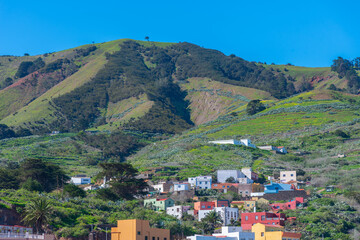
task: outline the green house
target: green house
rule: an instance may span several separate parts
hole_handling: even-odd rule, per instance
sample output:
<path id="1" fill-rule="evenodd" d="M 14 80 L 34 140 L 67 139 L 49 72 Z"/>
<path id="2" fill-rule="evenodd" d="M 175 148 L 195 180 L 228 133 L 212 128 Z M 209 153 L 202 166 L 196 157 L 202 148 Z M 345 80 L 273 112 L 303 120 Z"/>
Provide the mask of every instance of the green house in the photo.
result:
<path id="1" fill-rule="evenodd" d="M 159 211 L 159 210 L 166 211 L 167 207 L 171 207 L 174 206 L 174 200 L 173 200 L 170 198 L 158 199 L 154 198 L 152 199 L 145 199 L 144 202 L 144 206 L 147 207 L 151 206 L 154 210 Z"/>

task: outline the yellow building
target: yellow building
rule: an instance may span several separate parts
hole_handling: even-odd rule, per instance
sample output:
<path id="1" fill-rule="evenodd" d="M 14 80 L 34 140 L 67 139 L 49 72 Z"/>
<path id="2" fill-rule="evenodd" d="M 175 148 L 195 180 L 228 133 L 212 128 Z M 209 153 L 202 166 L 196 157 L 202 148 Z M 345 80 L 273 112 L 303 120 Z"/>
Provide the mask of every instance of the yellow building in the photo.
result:
<path id="1" fill-rule="evenodd" d="M 170 230 L 166 229 L 150 228 L 149 221 L 143 220 L 132 219 L 130 220 L 118 220 L 117 227 L 111 228 L 111 240 L 170 240 Z"/>
<path id="2" fill-rule="evenodd" d="M 244 201 L 232 201 L 231 203 L 231 207 L 238 207 L 239 209 L 240 210 L 253 211 L 256 206 L 256 201 L 250 200 L 246 200 Z"/>
<path id="3" fill-rule="evenodd" d="M 299 233 L 285 232 L 283 226 L 266 225 L 259 223 L 257 223 L 252 226 L 252 232 L 254 232 L 255 236 L 255 240 L 298 240 L 301 238 L 301 234 Z"/>

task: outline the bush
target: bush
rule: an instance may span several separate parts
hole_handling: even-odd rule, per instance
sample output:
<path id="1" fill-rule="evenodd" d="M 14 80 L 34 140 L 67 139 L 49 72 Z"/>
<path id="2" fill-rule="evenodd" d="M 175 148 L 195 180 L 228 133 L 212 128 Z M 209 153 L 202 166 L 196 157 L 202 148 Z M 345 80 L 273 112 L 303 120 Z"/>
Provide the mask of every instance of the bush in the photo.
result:
<path id="1" fill-rule="evenodd" d="M 266 109 L 266 107 L 262 104 L 260 100 L 253 100 L 249 102 L 246 109 L 247 114 L 252 115 L 253 115 Z"/>

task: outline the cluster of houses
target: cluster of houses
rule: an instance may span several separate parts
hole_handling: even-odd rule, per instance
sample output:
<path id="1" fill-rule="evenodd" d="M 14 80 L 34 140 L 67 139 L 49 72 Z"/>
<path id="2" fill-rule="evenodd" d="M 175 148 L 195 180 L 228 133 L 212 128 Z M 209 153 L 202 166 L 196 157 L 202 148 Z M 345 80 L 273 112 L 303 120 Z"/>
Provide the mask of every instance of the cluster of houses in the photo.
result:
<path id="1" fill-rule="evenodd" d="M 239 140 L 232 139 L 228 140 L 223 140 L 209 141 L 209 143 L 216 144 L 225 144 L 240 145 L 248 147 L 263 149 L 262 150 L 272 151 L 276 153 L 286 154 L 287 152 L 286 148 L 283 146 L 273 146 L 269 145 L 265 146 L 259 146 L 257 147 L 256 145 L 252 144 L 250 139 L 243 139 Z"/>
<path id="2" fill-rule="evenodd" d="M 262 239 L 257 237 L 256 233 L 260 228 L 264 234 L 268 231 L 270 235 L 276 233 L 272 233 L 276 228 L 277 236 L 293 236 L 285 239 L 300 239 L 301 235 L 293 233 L 287 233 L 283 230 L 286 221 L 292 221 L 295 219 L 286 217 L 284 213 L 279 213 L 280 210 L 293 210 L 304 206 L 308 195 L 306 191 L 298 187 L 303 183 L 297 181 L 296 171 L 281 171 L 278 179 L 271 178 L 270 183 L 264 185 L 256 182 L 259 176 L 253 172 L 251 168 L 243 168 L 240 170 L 217 170 L 215 183 L 212 176 L 200 176 L 188 178 L 188 182 L 176 182 L 166 181 L 149 185 L 159 196 L 168 196 L 166 197 L 149 198 L 144 200 L 144 206 L 159 211 L 163 211 L 170 215 L 177 217 L 180 221 L 185 214 L 193 216 L 196 220 L 200 221 L 206 217 L 210 212 L 215 212 L 220 216 L 224 228 L 222 233 L 211 236 L 196 235 L 188 238 L 190 240 L 222 239 Z M 193 205 L 175 205 L 175 201 L 171 194 L 182 192 L 190 192 L 195 193 L 195 190 L 205 190 L 212 189 L 222 193 L 226 193 L 233 192 L 242 198 L 242 201 L 231 201 L 224 199 L 213 199 L 210 201 L 200 201 L 198 196 L 192 195 Z M 257 212 L 258 206 L 267 207 L 268 211 Z M 241 224 L 241 227 L 231 227 L 237 224 Z M 276 201 L 281 201 L 281 203 L 276 203 Z M 234 238 L 235 235 L 239 237 Z"/>
<path id="3" fill-rule="evenodd" d="M 283 227 L 279 226 L 257 223 L 252 226 L 250 230 L 245 231 L 242 227 L 228 226 L 223 226 L 220 233 L 215 233 L 211 235 L 200 235 L 190 236 L 185 239 L 190 240 L 243 240 L 299 240 L 302 235 L 298 233 L 286 232 Z M 170 230 L 167 229 L 151 228 L 148 220 L 131 219 L 129 220 L 119 220 L 116 227 L 111 228 L 111 240 L 118 240 L 141 239 L 148 240 L 170 240 Z"/>

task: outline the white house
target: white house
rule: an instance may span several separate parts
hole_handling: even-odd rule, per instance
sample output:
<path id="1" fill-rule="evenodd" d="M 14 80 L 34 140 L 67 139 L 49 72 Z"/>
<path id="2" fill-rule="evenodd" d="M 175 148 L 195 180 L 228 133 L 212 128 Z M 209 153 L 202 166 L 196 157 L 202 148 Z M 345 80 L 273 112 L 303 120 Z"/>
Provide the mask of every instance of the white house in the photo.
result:
<path id="1" fill-rule="evenodd" d="M 242 139 L 240 140 L 242 144 L 243 145 L 249 147 L 256 148 L 256 145 L 252 144 L 250 139 Z"/>
<path id="2" fill-rule="evenodd" d="M 226 183 L 226 180 L 230 178 L 232 178 L 236 181 L 235 182 L 243 184 L 249 184 L 254 182 L 251 178 L 249 179 L 244 173 L 239 170 L 217 170 L 217 179 L 219 183 Z M 251 174 L 250 175 L 251 177 Z"/>
<path id="3" fill-rule="evenodd" d="M 280 171 L 280 182 L 283 183 L 287 183 L 291 181 L 297 181 L 296 171 Z"/>
<path id="4" fill-rule="evenodd" d="M 75 185 L 90 184 L 91 184 L 91 178 L 86 176 L 87 175 L 77 175 L 73 177 L 72 176 L 70 182 L 74 184 Z"/>
<path id="5" fill-rule="evenodd" d="M 253 169 L 249 167 L 245 168 L 243 168 L 242 167 L 241 172 L 245 174 L 246 177 L 252 180 L 258 180 L 258 174 L 257 174 L 251 170 Z"/>
<path id="6" fill-rule="evenodd" d="M 185 239 L 189 240 L 238 240 L 254 240 L 255 238 L 255 233 L 251 232 L 243 232 L 241 227 L 222 227 L 222 232 L 220 233 L 214 234 L 211 236 L 198 235 L 190 236 Z"/>
<path id="7" fill-rule="evenodd" d="M 180 191 L 185 191 L 190 189 L 189 184 L 190 183 L 174 183 L 173 187 L 173 191 L 175 192 Z"/>
<path id="8" fill-rule="evenodd" d="M 220 215 L 224 225 L 226 226 L 231 224 L 231 220 L 237 221 L 239 218 L 239 210 L 238 208 L 226 207 L 217 207 L 213 209 Z"/>
<path id="9" fill-rule="evenodd" d="M 171 189 L 173 189 L 173 183 L 171 182 L 166 181 L 162 182 L 157 183 L 159 184 L 152 185 L 153 188 L 161 193 L 164 192 L 170 192 Z"/>
<path id="10" fill-rule="evenodd" d="M 201 189 L 211 189 L 212 179 L 212 177 L 210 176 L 197 176 L 199 177 L 189 178 L 188 177 L 188 182 L 191 186 L 192 187 L 197 187 Z"/>
<path id="11" fill-rule="evenodd" d="M 287 152 L 286 148 L 283 146 L 276 147 L 274 146 L 269 145 L 267 146 L 259 146 L 258 148 L 263 150 L 272 151 L 276 151 L 277 153 L 281 153 L 286 154 Z"/>
<path id="12" fill-rule="evenodd" d="M 178 206 L 168 207 L 167 206 L 166 213 L 175 217 L 179 219 L 180 220 L 182 218 L 183 214 L 188 212 L 190 210 L 191 206 L 186 206 L 176 205 Z"/>
<path id="13" fill-rule="evenodd" d="M 242 227 L 227 226 L 223 226 L 222 229 L 221 233 L 213 234 L 213 236 L 218 237 L 222 239 L 241 240 L 254 240 L 255 238 L 255 236 L 253 232 L 243 232 Z"/>
<path id="14" fill-rule="evenodd" d="M 233 139 L 229 139 L 231 140 L 223 140 L 209 141 L 209 143 L 218 144 L 226 144 L 241 145 L 249 147 L 255 148 L 257 147 L 253 144 L 252 144 L 250 139 L 241 139 L 240 141 Z"/>
<path id="15" fill-rule="evenodd" d="M 231 224 L 231 220 L 232 218 L 235 222 L 236 221 L 239 219 L 239 212 L 238 208 L 226 207 L 216 207 L 212 210 L 199 210 L 198 213 L 198 220 L 201 221 L 204 217 L 205 219 L 206 215 L 213 211 L 215 211 L 221 218 L 224 226 Z"/>

